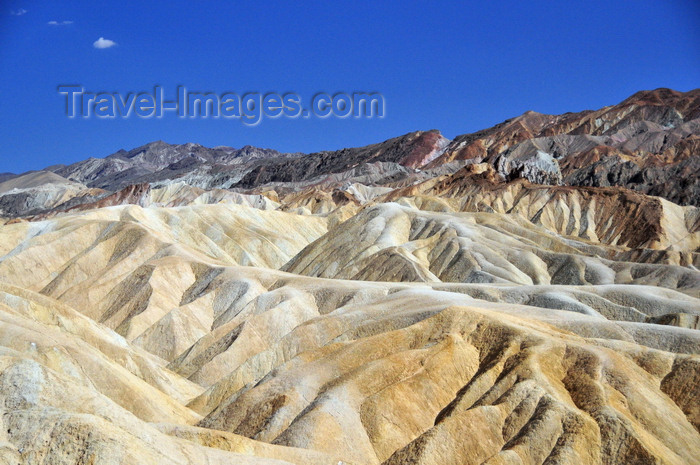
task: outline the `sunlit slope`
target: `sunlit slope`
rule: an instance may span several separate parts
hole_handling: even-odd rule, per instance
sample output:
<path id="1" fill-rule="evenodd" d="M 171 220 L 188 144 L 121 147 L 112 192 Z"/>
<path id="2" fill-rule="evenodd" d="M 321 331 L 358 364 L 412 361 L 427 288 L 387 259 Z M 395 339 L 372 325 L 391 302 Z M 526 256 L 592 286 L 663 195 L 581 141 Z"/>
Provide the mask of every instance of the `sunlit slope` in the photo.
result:
<path id="1" fill-rule="evenodd" d="M 535 464 L 700 463 L 700 330 L 699 274 L 692 264 L 692 224 L 669 219 L 662 228 L 687 228 L 686 243 L 655 261 L 637 251 L 662 251 L 653 243 L 628 244 L 563 232 L 514 212 L 458 212 L 452 200 L 422 193 L 372 205 L 372 201 L 310 215 L 229 204 L 167 208 L 119 206 L 0 226 L 0 457 L 7 463 L 98 463 L 407 464 Z M 448 209 L 426 208 L 443 200 Z"/>
<path id="2" fill-rule="evenodd" d="M 540 284 L 592 285 L 607 284 L 644 284 L 676 289 L 697 296 L 700 289 L 700 272 L 691 267 L 660 263 L 634 263 L 629 249 L 583 240 L 575 236 L 561 236 L 514 215 L 487 213 L 455 213 L 424 211 L 394 203 L 367 208 L 349 220 L 330 229 L 328 233 L 307 247 L 282 268 L 286 271 L 320 277 L 377 281 L 405 281 L 517 284 L 527 285 Z"/>

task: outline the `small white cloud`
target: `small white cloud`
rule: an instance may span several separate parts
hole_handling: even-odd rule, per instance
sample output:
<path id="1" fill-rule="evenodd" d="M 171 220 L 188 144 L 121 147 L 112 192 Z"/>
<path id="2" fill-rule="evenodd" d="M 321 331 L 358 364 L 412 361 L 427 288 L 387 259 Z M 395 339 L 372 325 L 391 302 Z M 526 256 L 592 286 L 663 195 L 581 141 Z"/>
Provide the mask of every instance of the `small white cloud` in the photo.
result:
<path id="1" fill-rule="evenodd" d="M 27 13 L 27 10 L 25 9 L 19 9 L 17 10 L 12 10 L 11 9 L 10 14 L 16 16 L 21 16 Z"/>
<path id="2" fill-rule="evenodd" d="M 65 21 L 49 21 L 47 24 L 55 26 L 61 26 L 73 24 L 73 21 L 63 20 Z"/>
<path id="3" fill-rule="evenodd" d="M 117 43 L 111 40 L 100 37 L 98 40 L 93 43 L 93 47 L 100 49 L 104 49 L 112 47 L 117 45 Z"/>

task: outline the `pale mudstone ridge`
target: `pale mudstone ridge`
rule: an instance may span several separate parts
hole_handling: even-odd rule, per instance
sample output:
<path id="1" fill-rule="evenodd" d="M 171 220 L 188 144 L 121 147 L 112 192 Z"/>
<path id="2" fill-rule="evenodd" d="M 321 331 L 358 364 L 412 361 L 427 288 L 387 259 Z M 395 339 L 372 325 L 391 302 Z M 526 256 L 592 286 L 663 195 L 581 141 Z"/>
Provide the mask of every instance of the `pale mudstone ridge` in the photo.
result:
<path id="1" fill-rule="evenodd" d="M 197 205 L 174 208 L 127 206 L 108 207 L 32 222 L 0 226 L 0 408 L 2 412 L 0 455 L 6 463 L 176 463 L 345 464 L 554 463 L 587 464 L 645 463 L 700 464 L 700 332 L 696 329 L 700 311 L 698 272 L 679 257 L 693 253 L 693 211 L 661 203 L 653 234 L 627 239 L 649 249 L 628 247 L 613 233 L 584 238 L 575 234 L 564 235 L 556 219 L 536 221 L 523 212 L 466 213 L 459 197 L 434 184 L 381 204 L 383 193 L 350 186 L 360 201 L 347 203 L 334 194 L 317 213 L 266 211 L 264 204 Z M 685 237 L 661 258 L 648 255 L 685 233 Z M 482 188 L 484 202 L 494 202 Z"/>

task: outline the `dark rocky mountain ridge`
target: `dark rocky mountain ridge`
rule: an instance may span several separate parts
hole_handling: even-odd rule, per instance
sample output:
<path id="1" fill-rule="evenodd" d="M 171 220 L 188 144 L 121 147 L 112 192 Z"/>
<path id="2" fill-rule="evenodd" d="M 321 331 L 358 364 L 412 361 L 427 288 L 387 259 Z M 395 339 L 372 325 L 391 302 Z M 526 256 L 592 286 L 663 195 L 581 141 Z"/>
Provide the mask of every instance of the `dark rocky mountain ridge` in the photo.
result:
<path id="1" fill-rule="evenodd" d="M 601 187 L 617 186 L 664 198 L 681 205 L 700 205 L 700 89 L 682 92 L 662 88 L 651 91 L 640 91 L 618 104 L 599 109 L 559 115 L 548 115 L 530 111 L 486 129 L 448 139 L 437 130 L 417 131 L 367 146 L 306 154 L 281 152 L 249 146 L 238 149 L 224 146 L 209 148 L 193 143 L 174 145 L 159 140 L 130 150 L 121 150 L 104 158 L 91 158 L 69 165 L 55 165 L 44 170 L 88 189 L 100 189 L 106 192 L 80 196 L 90 201 L 133 185 L 148 184 L 158 188 L 178 181 L 201 189 L 228 189 L 245 193 L 256 193 L 271 189 L 281 192 L 292 192 L 314 186 L 334 189 L 355 181 L 369 186 L 406 187 L 436 176 L 452 174 L 465 165 L 484 163 L 491 165 L 504 180 L 523 178 L 535 184 Z M 0 214 L 7 216 L 21 216 L 30 213 L 25 206 L 32 205 L 32 214 L 41 210 L 41 202 L 32 201 L 34 191 L 22 191 L 22 201 L 14 200 L 0 203 L 13 205 Z M 0 173 L 0 182 L 20 176 Z M 79 204 L 80 200 L 69 199 L 69 205 Z"/>

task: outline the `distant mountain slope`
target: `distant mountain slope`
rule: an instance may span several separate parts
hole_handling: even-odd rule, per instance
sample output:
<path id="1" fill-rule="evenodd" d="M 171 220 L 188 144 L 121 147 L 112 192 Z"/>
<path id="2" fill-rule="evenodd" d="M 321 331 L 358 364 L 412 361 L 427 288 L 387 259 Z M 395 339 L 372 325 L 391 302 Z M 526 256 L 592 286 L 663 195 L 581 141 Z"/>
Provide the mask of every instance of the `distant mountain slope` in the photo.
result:
<path id="1" fill-rule="evenodd" d="M 87 188 L 84 184 L 67 180 L 63 177 L 49 171 L 36 171 L 13 177 L 0 183 L 0 216 L 13 217 L 39 213 L 46 210 L 55 208 L 70 200 L 98 194 L 96 190 Z"/>
<path id="2" fill-rule="evenodd" d="M 598 110 L 558 115 L 546 115 L 530 111 L 485 130 L 456 137 L 441 156 L 427 166 L 433 167 L 457 160 L 491 163 L 504 175 L 511 178 L 522 177 L 536 183 L 599 186 L 620 186 L 663 197 L 680 204 L 700 205 L 700 88 L 684 93 L 662 88 L 651 91 L 640 91 L 619 104 Z"/>
<path id="3" fill-rule="evenodd" d="M 316 188 L 329 192 L 355 183 L 370 187 L 397 188 L 409 186 L 440 176 L 453 174 L 466 165 L 484 163 L 492 166 L 502 180 L 526 179 L 534 184 L 603 187 L 624 187 L 644 194 L 662 197 L 681 205 L 700 206 L 700 88 L 685 93 L 667 89 L 638 92 L 618 104 L 593 111 L 548 115 L 530 111 L 484 130 L 447 139 L 436 130 L 412 132 L 377 144 L 309 154 L 287 153 L 247 146 L 239 149 L 224 147 L 207 148 L 193 143 L 174 145 L 158 141 L 127 151 L 121 150 L 104 158 L 91 158 L 68 166 L 58 165 L 23 175 L 0 175 L 0 188 L 26 188 L 72 181 L 94 190 L 82 192 L 74 188 L 57 203 L 55 195 L 47 196 L 43 190 L 22 193 L 22 198 L 3 199 L 0 189 L 0 204 L 5 205 L 3 215 L 13 217 L 64 210 L 83 204 L 100 203 L 102 198 L 134 185 L 149 185 L 154 188 L 166 188 L 172 184 L 185 184 L 205 191 L 226 189 L 245 194 L 259 194 L 272 191 L 282 195 Z M 207 197 L 220 200 L 220 194 Z"/>
<path id="4" fill-rule="evenodd" d="M 48 171 L 36 171 L 13 177 L 12 178 L 0 183 L 0 194 L 5 193 L 14 189 L 24 189 L 36 187 L 47 184 L 76 184 L 63 177 Z"/>
<path id="5" fill-rule="evenodd" d="M 0 173 L 0 183 L 8 180 L 12 178 L 17 176 L 17 174 L 6 172 L 4 173 Z"/>
<path id="6" fill-rule="evenodd" d="M 295 182 L 307 180 L 318 176 L 338 173 L 352 169 L 362 164 L 376 162 L 393 162 L 409 168 L 416 168 L 424 165 L 440 155 L 450 141 L 435 130 L 426 132 L 418 131 L 388 140 L 382 143 L 362 147 L 314 153 L 297 159 L 283 160 L 278 159 L 258 162 L 235 186 L 246 188 L 250 188 L 274 182 Z"/>
<path id="7" fill-rule="evenodd" d="M 70 179 L 84 183 L 89 186 L 102 188 L 115 191 L 134 183 L 149 181 L 149 176 L 158 177 L 155 173 L 168 169 L 175 176 L 205 165 L 235 165 L 262 158 L 296 156 L 301 154 L 283 154 L 274 150 L 257 148 L 249 146 L 238 149 L 227 147 L 206 148 L 198 144 L 190 143 L 175 146 L 159 140 L 128 151 L 121 150 L 105 158 L 92 158 L 67 166 L 58 166 L 54 168 L 55 173 Z"/>

